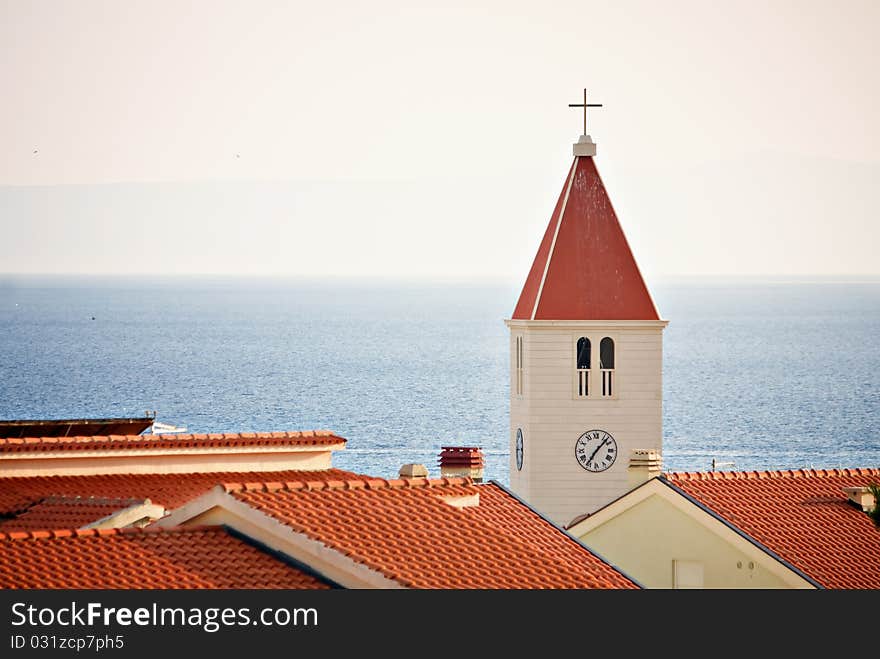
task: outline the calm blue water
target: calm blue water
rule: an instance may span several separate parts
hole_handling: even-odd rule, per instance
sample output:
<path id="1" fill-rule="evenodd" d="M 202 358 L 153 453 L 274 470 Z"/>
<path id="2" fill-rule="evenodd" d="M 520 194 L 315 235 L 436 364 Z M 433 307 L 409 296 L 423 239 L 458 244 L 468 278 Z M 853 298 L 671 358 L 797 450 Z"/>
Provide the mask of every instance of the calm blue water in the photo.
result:
<path id="1" fill-rule="evenodd" d="M 392 477 L 403 462 L 422 462 L 433 468 L 442 444 L 482 445 L 487 455 L 487 477 L 507 482 L 508 402 L 507 330 L 502 321 L 513 309 L 519 285 L 429 284 L 186 279 L 140 280 L 0 278 L 0 418 L 135 416 L 156 408 L 161 421 L 184 425 L 194 432 L 329 428 L 349 439 L 349 448 L 333 458 L 337 467 Z M 878 466 L 880 455 L 880 283 L 683 283 L 652 286 L 663 316 L 672 321 L 665 333 L 664 410 L 664 460 L 668 470 L 707 470 L 713 458 L 735 462 L 737 469 L 852 466 Z"/>

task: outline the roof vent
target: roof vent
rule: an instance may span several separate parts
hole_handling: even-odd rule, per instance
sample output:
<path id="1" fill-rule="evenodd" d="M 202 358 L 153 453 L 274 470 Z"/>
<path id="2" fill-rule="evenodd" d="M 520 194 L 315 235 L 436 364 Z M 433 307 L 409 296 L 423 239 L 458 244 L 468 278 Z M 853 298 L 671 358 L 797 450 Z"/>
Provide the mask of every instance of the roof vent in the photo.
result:
<path id="1" fill-rule="evenodd" d="M 482 482 L 484 474 L 484 456 L 479 447 L 442 447 L 439 461 L 442 477 L 469 477 L 476 482 Z"/>
<path id="2" fill-rule="evenodd" d="M 872 512 L 876 505 L 875 495 L 869 487 L 844 487 L 843 490 L 851 502 L 865 512 Z"/>
<path id="3" fill-rule="evenodd" d="M 427 478 L 429 474 L 427 469 L 423 464 L 410 463 L 402 465 L 399 471 L 399 478 L 416 478 L 418 477 Z"/>

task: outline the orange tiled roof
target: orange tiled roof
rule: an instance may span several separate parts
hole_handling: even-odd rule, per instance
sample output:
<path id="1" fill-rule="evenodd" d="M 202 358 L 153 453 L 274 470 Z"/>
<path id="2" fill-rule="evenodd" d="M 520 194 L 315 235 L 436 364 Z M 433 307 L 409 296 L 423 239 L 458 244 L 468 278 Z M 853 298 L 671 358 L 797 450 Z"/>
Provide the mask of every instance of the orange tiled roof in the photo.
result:
<path id="1" fill-rule="evenodd" d="M 0 478 L 0 515 L 9 515 L 23 512 L 36 503 L 50 496 L 122 498 L 149 498 L 154 504 L 161 505 L 168 509 L 175 508 L 224 482 L 263 479 L 270 481 L 342 479 L 359 478 L 355 473 L 336 469 L 313 471 L 235 472 L 197 473 L 80 475 L 43 477 L 12 477 Z"/>
<path id="2" fill-rule="evenodd" d="M 848 502 L 842 488 L 880 482 L 880 469 L 810 470 L 791 471 L 672 473 L 665 475 L 668 481 L 768 548 L 825 587 L 844 589 L 880 589 L 880 532 L 868 515 Z"/>
<path id="3" fill-rule="evenodd" d="M 0 588 L 61 589 L 327 589 L 329 585 L 313 576 L 287 564 L 217 527 L 194 527 L 187 529 L 117 529 L 77 531 L 38 531 L 27 533 L 0 533 Z"/>
<path id="4" fill-rule="evenodd" d="M 44 451 L 71 451 L 157 449 L 255 447 L 299 446 L 324 446 L 347 442 L 346 440 L 326 430 L 310 431 L 194 434 L 119 435 L 97 436 L 17 438 L 0 438 L 0 453 Z"/>
<path id="5" fill-rule="evenodd" d="M 145 503 L 145 499 L 124 499 L 118 498 L 67 496 L 52 496 L 39 501 L 17 516 L 9 519 L 0 520 L 0 532 L 41 530 L 50 529 L 70 529 L 79 528 L 137 504 Z"/>
<path id="6" fill-rule="evenodd" d="M 225 490 L 248 505 L 410 588 L 637 588 L 636 584 L 496 484 L 476 485 L 466 478 L 416 479 L 393 480 L 364 479 L 226 484 Z M 478 505 L 455 507 L 443 499 L 473 502 L 478 494 Z"/>
<path id="7" fill-rule="evenodd" d="M 562 189 L 511 318 L 526 320 L 658 320 L 659 316 L 612 205 L 592 157 L 576 156 Z"/>

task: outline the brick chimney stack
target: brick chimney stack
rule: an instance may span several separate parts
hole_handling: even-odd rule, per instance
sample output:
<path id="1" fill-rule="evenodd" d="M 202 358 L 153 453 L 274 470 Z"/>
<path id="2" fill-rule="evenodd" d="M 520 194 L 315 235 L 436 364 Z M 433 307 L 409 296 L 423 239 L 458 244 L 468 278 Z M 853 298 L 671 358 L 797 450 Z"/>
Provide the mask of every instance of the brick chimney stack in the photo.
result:
<path id="1" fill-rule="evenodd" d="M 482 482 L 484 474 L 484 457 L 480 447 L 442 447 L 439 460 L 440 468 L 442 477 L 470 477 L 476 482 Z"/>

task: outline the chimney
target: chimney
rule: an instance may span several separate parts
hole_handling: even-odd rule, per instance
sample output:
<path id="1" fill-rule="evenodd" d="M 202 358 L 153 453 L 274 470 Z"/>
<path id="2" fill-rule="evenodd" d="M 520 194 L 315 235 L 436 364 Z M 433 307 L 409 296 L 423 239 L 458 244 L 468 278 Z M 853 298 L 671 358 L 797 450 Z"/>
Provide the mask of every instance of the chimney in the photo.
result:
<path id="1" fill-rule="evenodd" d="M 410 463 L 402 465 L 399 471 L 399 478 L 415 478 L 417 477 L 428 478 L 428 471 L 426 467 L 421 464 Z"/>
<path id="2" fill-rule="evenodd" d="M 482 482 L 484 473 L 484 456 L 479 447 L 442 447 L 439 461 L 442 477 L 470 477 L 476 482 Z"/>
<path id="3" fill-rule="evenodd" d="M 847 496 L 850 502 L 856 505 L 864 512 L 872 512 L 876 505 L 875 497 L 870 488 L 866 487 L 844 487 L 843 491 Z"/>
<path id="4" fill-rule="evenodd" d="M 474 494 L 463 496 L 449 496 L 441 498 L 444 502 L 451 506 L 459 509 L 464 508 L 475 507 L 479 505 L 479 492 Z"/>
<path id="5" fill-rule="evenodd" d="M 660 451 L 652 449 L 633 449 L 628 468 L 628 488 L 631 490 L 641 485 L 651 479 L 661 474 L 662 470 L 662 455 Z"/>

